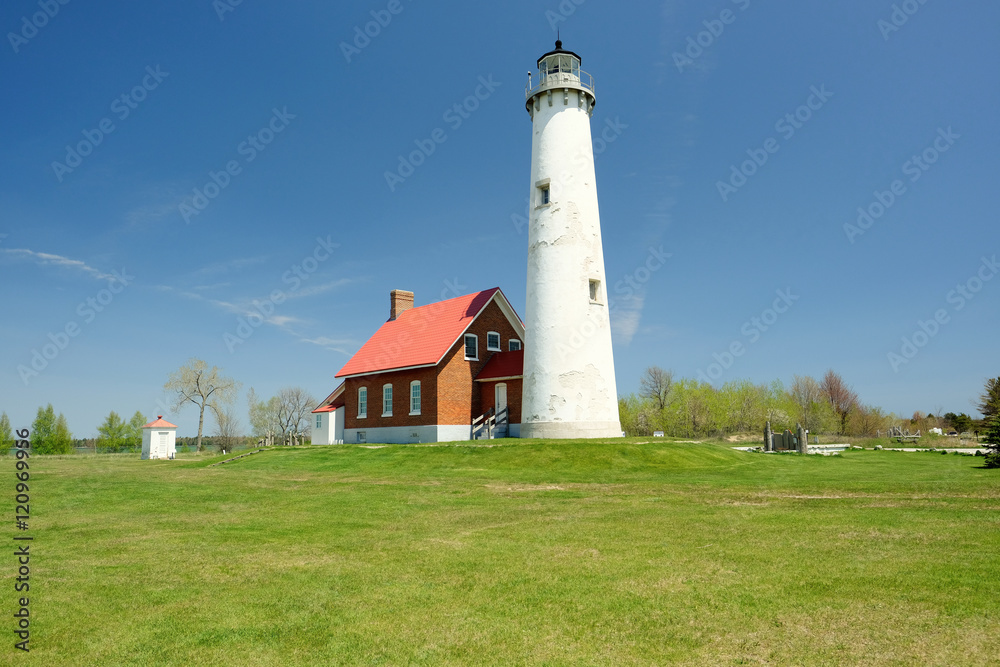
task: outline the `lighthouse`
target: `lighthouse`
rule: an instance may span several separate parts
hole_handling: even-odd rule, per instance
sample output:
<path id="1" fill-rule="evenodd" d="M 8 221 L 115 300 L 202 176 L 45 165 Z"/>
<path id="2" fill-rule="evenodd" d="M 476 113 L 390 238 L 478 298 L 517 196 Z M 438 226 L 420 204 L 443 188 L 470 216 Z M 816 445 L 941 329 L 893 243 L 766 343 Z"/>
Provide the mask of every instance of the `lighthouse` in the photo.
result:
<path id="1" fill-rule="evenodd" d="M 535 80 L 530 72 L 526 89 L 526 108 L 532 120 L 531 178 L 530 183 L 525 344 L 523 377 L 521 437 L 554 438 L 596 438 L 621 436 L 593 151 L 590 121 L 596 101 L 593 78 L 581 69 L 581 58 L 556 41 L 554 50 L 540 56 Z"/>

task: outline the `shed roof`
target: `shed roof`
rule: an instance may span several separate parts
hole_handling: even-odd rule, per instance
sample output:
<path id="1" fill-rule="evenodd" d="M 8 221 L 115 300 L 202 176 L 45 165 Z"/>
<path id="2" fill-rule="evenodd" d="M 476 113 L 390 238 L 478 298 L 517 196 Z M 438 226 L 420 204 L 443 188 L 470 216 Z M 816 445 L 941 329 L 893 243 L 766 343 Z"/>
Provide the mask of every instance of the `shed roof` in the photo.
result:
<path id="1" fill-rule="evenodd" d="M 524 350 L 503 352 L 495 352 L 474 380 L 479 382 L 506 379 L 518 378 L 523 376 L 523 370 Z"/>
<path id="2" fill-rule="evenodd" d="M 158 415 L 157 419 L 149 423 L 145 424 L 142 428 L 160 429 L 165 428 L 171 428 L 175 429 L 178 428 L 177 426 L 168 422 L 162 419 L 162 415 Z"/>

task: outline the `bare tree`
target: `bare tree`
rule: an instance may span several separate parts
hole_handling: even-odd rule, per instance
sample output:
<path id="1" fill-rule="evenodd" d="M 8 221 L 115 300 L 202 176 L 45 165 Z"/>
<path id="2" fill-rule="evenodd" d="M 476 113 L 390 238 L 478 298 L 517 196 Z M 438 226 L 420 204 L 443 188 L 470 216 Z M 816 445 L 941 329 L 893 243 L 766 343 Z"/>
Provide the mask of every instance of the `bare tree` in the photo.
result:
<path id="1" fill-rule="evenodd" d="M 665 370 L 657 366 L 652 366 L 647 368 L 640 381 L 640 395 L 644 397 L 652 399 L 661 412 L 667 404 L 667 400 L 673 383 L 673 372 L 669 370 Z"/>
<path id="2" fill-rule="evenodd" d="M 312 410 L 318 401 L 305 390 L 299 387 L 287 387 L 280 390 L 278 396 L 278 422 L 283 437 L 287 437 L 303 431 L 308 427 L 308 420 Z"/>
<path id="3" fill-rule="evenodd" d="M 890 416 L 885 414 L 882 409 L 876 406 L 867 406 L 858 404 L 854 406 L 854 410 L 851 414 L 850 423 L 852 435 L 859 436 L 874 436 L 878 431 L 886 429 L 892 420 Z"/>
<path id="4" fill-rule="evenodd" d="M 283 441 L 296 433 L 303 432 L 308 426 L 309 415 L 317 403 L 316 399 L 303 389 L 298 387 L 287 387 L 280 390 L 278 394 L 265 401 L 257 399 L 255 392 L 251 389 L 248 396 L 251 423 L 256 436 L 264 437 L 270 433 L 279 434 Z"/>
<path id="5" fill-rule="evenodd" d="M 184 366 L 172 373 L 163 388 L 174 395 L 173 410 L 179 410 L 188 403 L 196 405 L 199 409 L 199 420 L 197 440 L 197 449 L 201 452 L 205 407 L 215 410 L 233 401 L 239 390 L 239 383 L 231 378 L 224 376 L 218 367 L 207 368 L 206 362 L 193 357 Z"/>
<path id="6" fill-rule="evenodd" d="M 846 434 L 849 414 L 858 404 L 858 395 L 843 380 L 840 376 L 831 369 L 827 371 L 820 386 L 823 395 L 840 418 L 840 434 Z"/>
<path id="7" fill-rule="evenodd" d="M 801 376 L 795 375 L 789 393 L 799 409 L 799 421 L 806 430 L 812 431 L 816 430 L 817 415 L 813 406 L 824 399 L 823 392 L 818 382 L 810 376 Z"/>
<path id="8" fill-rule="evenodd" d="M 242 437 L 242 427 L 233 407 L 228 405 L 218 405 L 212 406 L 212 410 L 216 423 L 216 427 L 215 434 L 218 440 L 220 447 L 231 453 Z"/>

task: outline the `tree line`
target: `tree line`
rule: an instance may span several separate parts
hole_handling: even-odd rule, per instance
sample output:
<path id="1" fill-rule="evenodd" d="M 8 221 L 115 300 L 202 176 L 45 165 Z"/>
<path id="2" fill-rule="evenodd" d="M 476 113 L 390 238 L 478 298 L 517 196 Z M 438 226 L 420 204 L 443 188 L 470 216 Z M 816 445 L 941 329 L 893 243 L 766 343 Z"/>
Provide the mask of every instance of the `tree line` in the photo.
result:
<path id="1" fill-rule="evenodd" d="M 985 418 L 978 422 L 963 414 L 927 415 L 917 412 L 908 420 L 889 413 L 878 406 L 865 403 L 843 377 L 831 369 L 819 380 L 809 376 L 795 376 L 788 388 L 779 380 L 766 384 L 756 384 L 748 380 L 735 380 L 718 387 L 691 379 L 675 379 L 672 371 L 654 366 L 647 368 L 640 381 L 640 392 L 619 398 L 621 425 L 628 435 L 647 436 L 658 430 L 675 437 L 703 437 L 762 431 L 765 423 L 770 420 L 773 430 L 793 430 L 798 423 L 811 433 L 861 437 L 872 437 L 892 426 L 904 426 L 912 431 L 934 427 L 953 428 L 960 433 L 976 428 L 985 433 L 1000 404 L 1000 378 L 988 380 L 978 406 Z"/>
<path id="2" fill-rule="evenodd" d="M 193 406 L 198 410 L 198 432 L 191 445 L 200 452 L 206 446 L 206 425 L 211 429 L 211 444 L 229 451 L 251 439 L 258 441 L 264 439 L 279 443 L 291 442 L 293 437 L 309 434 L 311 410 L 316 406 L 317 400 L 301 387 L 288 387 L 280 389 L 277 395 L 268 398 L 258 397 L 251 386 L 246 398 L 250 430 L 249 436 L 236 407 L 242 385 L 215 366 L 210 367 L 202 360 L 193 358 L 169 376 L 163 388 L 172 399 L 171 408 L 175 413 Z M 140 451 L 142 442 L 142 427 L 150 420 L 138 409 L 127 422 L 113 409 L 99 426 L 96 438 L 85 440 L 74 440 L 63 413 L 57 415 L 51 404 L 40 409 L 29 431 L 33 453 L 42 454 L 69 454 L 75 452 L 75 445 L 91 444 L 98 453 Z M 0 452 L 8 452 L 15 442 L 7 413 L 0 415 Z M 188 439 L 178 437 L 178 444 L 185 443 Z"/>

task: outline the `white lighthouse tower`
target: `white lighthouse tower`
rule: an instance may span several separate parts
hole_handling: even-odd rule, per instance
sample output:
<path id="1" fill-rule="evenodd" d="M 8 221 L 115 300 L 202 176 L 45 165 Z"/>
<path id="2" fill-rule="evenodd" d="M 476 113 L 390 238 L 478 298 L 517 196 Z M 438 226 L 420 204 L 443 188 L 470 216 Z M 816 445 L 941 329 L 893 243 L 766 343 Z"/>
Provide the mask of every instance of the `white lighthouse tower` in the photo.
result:
<path id="1" fill-rule="evenodd" d="M 533 123 L 531 169 L 529 238 L 521 437 L 564 438 L 621 437 L 593 152 L 590 119 L 596 101 L 593 78 L 581 70 L 581 58 L 557 41 L 555 49 L 538 59 L 538 79 L 533 82 L 529 72 L 525 103 Z"/>

